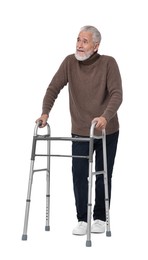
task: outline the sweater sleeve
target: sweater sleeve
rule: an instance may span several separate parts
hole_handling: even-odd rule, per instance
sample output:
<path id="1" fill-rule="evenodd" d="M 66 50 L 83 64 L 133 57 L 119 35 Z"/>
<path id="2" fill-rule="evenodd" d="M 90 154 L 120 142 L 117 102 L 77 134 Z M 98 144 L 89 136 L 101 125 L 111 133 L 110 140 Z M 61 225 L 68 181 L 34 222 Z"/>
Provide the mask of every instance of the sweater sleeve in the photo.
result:
<path id="1" fill-rule="evenodd" d="M 109 98 L 107 106 L 104 111 L 102 115 L 103 116 L 105 117 L 108 122 L 113 118 L 116 113 L 122 102 L 122 95 L 123 97 L 122 90 L 122 82 L 120 73 L 119 68 L 115 59 L 111 57 L 109 61 L 108 60 L 107 71 L 107 90 L 109 94 Z"/>
<path id="2" fill-rule="evenodd" d="M 42 114 L 49 114 L 50 110 L 51 110 L 58 95 L 63 87 L 68 84 L 68 79 L 66 69 L 66 57 L 60 66 L 58 70 L 52 79 L 46 91 L 43 101 L 42 110 Z"/>

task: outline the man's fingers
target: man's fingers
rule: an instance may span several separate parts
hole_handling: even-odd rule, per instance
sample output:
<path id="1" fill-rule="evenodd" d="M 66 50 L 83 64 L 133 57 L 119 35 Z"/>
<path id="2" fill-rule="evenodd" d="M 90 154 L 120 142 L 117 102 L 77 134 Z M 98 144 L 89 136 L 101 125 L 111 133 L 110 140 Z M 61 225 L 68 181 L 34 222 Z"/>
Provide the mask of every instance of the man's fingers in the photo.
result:
<path id="1" fill-rule="evenodd" d="M 36 120 L 36 123 L 40 122 L 39 125 L 40 128 L 42 128 L 46 126 L 48 117 L 47 115 L 42 115 L 41 117 Z"/>

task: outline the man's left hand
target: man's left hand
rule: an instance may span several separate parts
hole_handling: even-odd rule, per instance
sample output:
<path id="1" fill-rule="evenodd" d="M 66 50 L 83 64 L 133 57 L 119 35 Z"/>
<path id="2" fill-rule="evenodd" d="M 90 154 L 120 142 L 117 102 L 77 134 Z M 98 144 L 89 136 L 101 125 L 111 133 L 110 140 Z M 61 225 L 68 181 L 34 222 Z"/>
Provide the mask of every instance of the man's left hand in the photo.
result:
<path id="1" fill-rule="evenodd" d="M 101 116 L 99 117 L 97 117 L 92 120 L 92 123 L 96 122 L 96 126 L 95 127 L 99 130 L 105 129 L 107 124 L 107 119 L 106 121 L 105 117 Z"/>

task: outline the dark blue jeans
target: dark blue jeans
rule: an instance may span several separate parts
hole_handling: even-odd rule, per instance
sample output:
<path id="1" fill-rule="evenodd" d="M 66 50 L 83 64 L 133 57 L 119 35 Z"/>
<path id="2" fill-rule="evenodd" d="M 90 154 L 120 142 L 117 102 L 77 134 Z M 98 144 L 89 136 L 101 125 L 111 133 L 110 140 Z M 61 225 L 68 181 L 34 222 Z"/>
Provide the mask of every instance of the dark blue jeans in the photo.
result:
<path id="1" fill-rule="evenodd" d="M 77 216 L 78 221 L 83 221 L 87 222 L 87 212 L 88 190 L 88 171 L 89 164 L 88 159 L 84 158 L 72 158 L 72 164 L 73 184 Z M 95 203 L 93 213 L 93 219 L 99 219 L 104 221 L 106 220 L 105 207 L 104 184 L 104 179 L 102 174 L 100 175 L 96 175 L 95 186 Z M 117 146 L 118 141 L 119 131 L 117 132 L 106 136 L 107 161 L 108 179 L 109 203 L 111 199 L 111 187 L 112 175 Z M 95 164 L 95 171 L 103 171 L 103 161 L 102 144 L 102 140 L 94 140 Z M 72 155 L 78 155 L 89 156 L 89 142 L 73 141 L 72 144 Z M 81 137 L 77 135 L 72 134 L 73 137 Z"/>

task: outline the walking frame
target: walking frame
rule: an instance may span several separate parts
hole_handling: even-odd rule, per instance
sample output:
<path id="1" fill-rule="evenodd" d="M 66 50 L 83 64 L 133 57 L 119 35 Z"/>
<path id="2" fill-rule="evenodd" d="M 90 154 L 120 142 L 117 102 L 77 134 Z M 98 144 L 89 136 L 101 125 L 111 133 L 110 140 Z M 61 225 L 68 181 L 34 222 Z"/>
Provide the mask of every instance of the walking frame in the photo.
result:
<path id="1" fill-rule="evenodd" d="M 31 198 L 31 193 L 33 180 L 33 176 L 35 172 L 44 171 L 46 172 L 46 220 L 45 231 L 50 231 L 50 157 L 70 157 L 83 158 L 87 158 L 89 162 L 88 189 L 88 194 L 87 217 L 87 234 L 86 247 L 91 247 L 92 244 L 91 239 L 91 227 L 92 205 L 92 183 L 94 175 L 103 174 L 104 178 L 105 201 L 106 225 L 106 236 L 110 237 L 111 235 L 110 226 L 109 205 L 108 184 L 107 165 L 106 142 L 106 133 L 104 128 L 102 131 L 102 135 L 98 136 L 94 135 L 94 131 L 96 123 L 92 123 L 90 130 L 90 136 L 88 137 L 51 137 L 49 124 L 47 123 L 47 135 L 38 135 L 38 129 L 41 123 L 42 122 L 38 122 L 35 126 L 32 147 L 31 157 L 30 170 L 28 186 L 25 214 L 24 225 L 22 240 L 27 240 L 27 234 L 29 214 Z M 50 153 L 51 141 L 57 141 L 72 141 L 89 142 L 89 156 L 65 155 L 52 154 Z M 93 147 L 94 139 L 102 139 L 103 151 L 103 163 L 104 169 L 101 171 L 93 172 Z M 38 156 L 47 156 L 47 168 L 43 169 L 34 169 L 35 157 Z M 47 154 L 36 154 L 36 147 L 37 141 L 47 141 Z"/>

